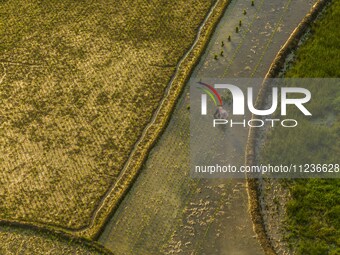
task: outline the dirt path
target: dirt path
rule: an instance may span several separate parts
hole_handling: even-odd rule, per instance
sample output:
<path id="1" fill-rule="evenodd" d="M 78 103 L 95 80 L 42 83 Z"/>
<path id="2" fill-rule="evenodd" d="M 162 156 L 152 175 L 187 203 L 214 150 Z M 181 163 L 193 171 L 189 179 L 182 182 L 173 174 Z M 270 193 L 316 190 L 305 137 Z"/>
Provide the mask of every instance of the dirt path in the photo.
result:
<path id="1" fill-rule="evenodd" d="M 152 151 L 139 177 L 108 224 L 99 241 L 116 254 L 205 254 L 252 255 L 263 254 L 254 234 L 248 208 L 248 201 L 244 180 L 210 179 L 194 180 L 189 177 L 189 112 L 186 107 L 189 103 L 186 89 L 179 101 L 170 123 L 158 143 Z M 235 0 L 229 6 L 213 36 L 204 55 L 193 73 L 193 77 L 263 77 L 281 46 L 287 39 L 289 35 L 310 9 L 312 3 L 304 0 L 273 1 L 257 0 L 253 8 L 248 0 Z M 235 164 L 243 162 L 247 130 L 243 129 L 229 134 L 232 144 L 230 157 L 228 163 Z M 222 41 L 224 41 L 224 56 L 215 61 L 214 54 L 220 54 Z M 242 26 L 239 33 L 234 33 L 240 19 Z M 226 41 L 229 34 L 232 38 L 231 42 Z M 245 8 L 248 15 L 242 15 Z"/>

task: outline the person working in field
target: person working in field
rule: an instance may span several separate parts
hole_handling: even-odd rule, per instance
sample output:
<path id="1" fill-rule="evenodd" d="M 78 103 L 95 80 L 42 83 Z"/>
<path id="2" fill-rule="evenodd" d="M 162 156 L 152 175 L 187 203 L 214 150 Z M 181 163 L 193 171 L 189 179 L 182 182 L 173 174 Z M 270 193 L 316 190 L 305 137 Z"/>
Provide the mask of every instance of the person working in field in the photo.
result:
<path id="1" fill-rule="evenodd" d="M 214 114 L 214 118 L 217 119 L 227 119 L 228 117 L 228 113 L 220 104 L 216 110 Z"/>

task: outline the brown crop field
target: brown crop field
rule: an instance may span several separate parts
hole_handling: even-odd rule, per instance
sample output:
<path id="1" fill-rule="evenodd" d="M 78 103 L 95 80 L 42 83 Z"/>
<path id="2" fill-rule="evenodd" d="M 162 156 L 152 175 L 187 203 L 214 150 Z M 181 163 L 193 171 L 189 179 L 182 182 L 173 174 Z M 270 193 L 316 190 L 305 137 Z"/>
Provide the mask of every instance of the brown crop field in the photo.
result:
<path id="1" fill-rule="evenodd" d="M 177 64 L 194 42 L 199 27 L 215 1 L 211 0 L 197 2 L 193 0 L 155 1 L 138 0 L 116 1 L 76 1 L 70 0 L 54 1 L 37 1 L 9 0 L 0 2 L 0 191 L 0 219 L 51 225 L 70 230 L 80 230 L 88 227 L 101 200 L 118 179 L 127 160 L 143 131 L 152 118 L 176 69 Z"/>
<path id="2" fill-rule="evenodd" d="M 5 255 L 27 254 L 42 255 L 50 254 L 59 255 L 72 255 L 76 254 L 89 255 L 107 255 L 112 254 L 103 248 L 98 249 L 88 244 L 83 243 L 78 240 L 74 240 L 70 238 L 66 238 L 53 234 L 49 234 L 42 232 L 37 233 L 36 231 L 21 228 L 5 226 L 1 226 L 0 229 L 0 254 Z"/>

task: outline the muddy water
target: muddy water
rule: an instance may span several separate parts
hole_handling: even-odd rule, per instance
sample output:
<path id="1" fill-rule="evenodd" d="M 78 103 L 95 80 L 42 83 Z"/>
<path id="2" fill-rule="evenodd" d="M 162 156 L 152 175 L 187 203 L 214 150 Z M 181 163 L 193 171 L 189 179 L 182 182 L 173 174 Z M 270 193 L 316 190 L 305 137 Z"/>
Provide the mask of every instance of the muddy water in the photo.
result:
<path id="1" fill-rule="evenodd" d="M 248 210 L 248 201 L 244 179 L 190 179 L 189 174 L 189 112 L 187 108 L 189 102 L 187 88 L 177 105 L 169 125 L 150 155 L 139 177 L 98 240 L 116 254 L 202 254 L 254 255 L 263 254 L 252 228 L 252 224 Z M 257 0 L 253 8 L 248 0 L 234 0 L 227 9 L 195 71 L 192 76 L 217 78 L 230 77 L 264 77 L 264 76 L 276 54 L 289 35 L 310 9 L 313 1 L 299 0 Z M 247 129 L 233 129 L 228 134 L 230 141 L 228 149 L 231 153 L 227 163 L 238 164 L 243 162 L 245 144 L 247 136 Z M 235 33 L 235 27 L 239 25 L 239 20 L 243 21 L 238 33 Z M 222 50 L 224 56 L 214 60 L 214 54 L 219 55 Z M 231 35 L 231 43 L 226 39 Z M 244 10 L 248 11 L 246 15 L 242 14 Z M 224 47 L 220 45 L 224 40 Z"/>

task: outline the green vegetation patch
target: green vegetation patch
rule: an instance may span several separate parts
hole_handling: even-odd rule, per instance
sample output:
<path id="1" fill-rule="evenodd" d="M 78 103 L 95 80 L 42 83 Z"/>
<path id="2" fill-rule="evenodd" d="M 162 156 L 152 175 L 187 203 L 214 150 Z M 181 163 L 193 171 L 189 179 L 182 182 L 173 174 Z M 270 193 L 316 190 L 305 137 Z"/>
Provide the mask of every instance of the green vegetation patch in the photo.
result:
<path id="1" fill-rule="evenodd" d="M 263 161 L 281 164 L 286 164 L 291 162 L 302 163 L 339 163 L 340 147 L 340 92 L 339 87 L 330 86 L 320 87 L 314 85 L 308 88 L 314 97 L 307 107 L 313 112 L 313 121 L 308 122 L 300 115 L 294 116 L 301 125 L 293 129 L 276 128 L 269 135 L 262 153 Z M 292 199 L 287 206 L 288 216 L 287 221 L 290 241 L 297 253 L 302 255 L 331 255 L 340 254 L 340 179 L 295 179 L 286 182 L 291 191 Z M 285 77 L 340 77 L 340 32 L 339 28 L 340 20 L 340 0 L 335 0 L 312 26 L 310 38 L 296 51 L 296 61 L 288 71 Z"/>

